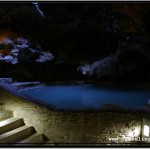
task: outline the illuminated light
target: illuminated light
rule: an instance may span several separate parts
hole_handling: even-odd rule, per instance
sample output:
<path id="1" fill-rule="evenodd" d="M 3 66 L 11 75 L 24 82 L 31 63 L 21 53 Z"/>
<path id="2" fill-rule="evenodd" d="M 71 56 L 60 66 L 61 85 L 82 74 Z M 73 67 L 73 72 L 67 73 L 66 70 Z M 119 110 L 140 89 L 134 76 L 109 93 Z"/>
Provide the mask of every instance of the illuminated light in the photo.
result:
<path id="1" fill-rule="evenodd" d="M 149 137 L 149 126 L 145 125 L 144 126 L 144 135 L 148 137 Z"/>
<path id="2" fill-rule="evenodd" d="M 9 123 L 9 120 L 5 120 L 0 122 L 0 127 L 2 127 L 8 123 Z"/>
<path id="3" fill-rule="evenodd" d="M 133 131 L 129 131 L 128 133 L 128 137 L 133 137 L 133 133 L 134 135 Z"/>
<path id="4" fill-rule="evenodd" d="M 136 128 L 132 131 L 134 132 L 134 137 L 135 137 L 139 136 L 139 132 L 140 133 L 138 128 Z"/>

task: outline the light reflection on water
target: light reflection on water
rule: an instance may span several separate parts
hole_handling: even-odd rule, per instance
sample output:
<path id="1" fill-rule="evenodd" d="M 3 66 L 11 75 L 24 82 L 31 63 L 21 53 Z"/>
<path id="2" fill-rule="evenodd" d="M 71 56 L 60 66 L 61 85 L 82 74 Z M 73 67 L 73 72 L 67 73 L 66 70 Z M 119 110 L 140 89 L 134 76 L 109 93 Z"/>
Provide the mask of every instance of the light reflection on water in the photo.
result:
<path id="1" fill-rule="evenodd" d="M 96 109 L 100 108 L 103 104 L 110 104 L 119 105 L 123 107 L 131 109 L 134 108 L 140 108 L 146 104 L 150 98 L 150 90 L 140 90 L 128 88 L 110 88 L 98 86 L 90 85 L 55 85 L 51 86 L 47 86 L 39 88 L 22 91 L 22 93 L 26 94 L 33 97 L 34 98 L 50 104 L 56 106 L 57 109 L 80 109 L 91 108 Z"/>

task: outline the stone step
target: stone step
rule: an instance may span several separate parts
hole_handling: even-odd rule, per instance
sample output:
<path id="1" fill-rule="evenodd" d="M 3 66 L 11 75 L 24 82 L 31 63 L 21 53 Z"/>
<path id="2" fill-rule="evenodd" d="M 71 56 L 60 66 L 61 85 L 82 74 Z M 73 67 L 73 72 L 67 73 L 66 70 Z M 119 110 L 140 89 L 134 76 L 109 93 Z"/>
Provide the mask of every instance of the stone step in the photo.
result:
<path id="1" fill-rule="evenodd" d="M 28 126 L 24 126 L 20 127 L 11 131 L 5 133 L 0 135 L 0 142 L 1 144 L 6 143 L 15 143 L 29 137 L 30 136 L 35 133 L 35 129 L 31 126 L 30 127 Z"/>
<path id="2" fill-rule="evenodd" d="M 24 124 L 24 123 L 23 119 L 15 118 L 11 118 L 7 119 L 3 121 L 0 122 L 0 134 L 2 134 L 17 128 L 23 126 Z"/>
<path id="3" fill-rule="evenodd" d="M 43 146 L 54 146 L 56 144 L 54 142 L 48 141 L 44 143 Z"/>
<path id="4" fill-rule="evenodd" d="M 13 112 L 8 110 L 3 110 L 1 111 L 0 112 L 0 121 L 2 121 L 6 119 L 14 117 L 13 116 Z"/>
<path id="5" fill-rule="evenodd" d="M 4 105 L 0 103 L 0 111 L 5 109 L 5 106 Z"/>
<path id="6" fill-rule="evenodd" d="M 26 139 L 23 140 L 17 143 L 18 144 L 30 143 L 31 144 L 39 143 L 43 143 L 45 139 L 44 140 L 44 136 L 45 135 L 36 133 Z"/>

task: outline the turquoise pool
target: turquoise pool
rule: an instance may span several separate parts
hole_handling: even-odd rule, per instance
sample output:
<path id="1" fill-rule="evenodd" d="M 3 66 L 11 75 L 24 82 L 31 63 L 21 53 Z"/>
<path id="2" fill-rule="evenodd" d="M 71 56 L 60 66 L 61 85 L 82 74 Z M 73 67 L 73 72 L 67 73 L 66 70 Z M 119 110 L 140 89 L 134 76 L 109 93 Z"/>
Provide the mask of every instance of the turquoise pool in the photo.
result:
<path id="1" fill-rule="evenodd" d="M 118 105 L 127 109 L 135 109 L 143 107 L 149 101 L 150 97 L 150 90 L 141 89 L 141 90 L 134 88 L 127 88 L 113 87 L 109 88 L 100 86 L 90 85 L 54 85 L 50 86 L 46 86 L 38 88 L 26 90 L 21 91 L 22 93 L 38 100 L 54 106 L 58 109 L 98 109 L 105 104 Z"/>

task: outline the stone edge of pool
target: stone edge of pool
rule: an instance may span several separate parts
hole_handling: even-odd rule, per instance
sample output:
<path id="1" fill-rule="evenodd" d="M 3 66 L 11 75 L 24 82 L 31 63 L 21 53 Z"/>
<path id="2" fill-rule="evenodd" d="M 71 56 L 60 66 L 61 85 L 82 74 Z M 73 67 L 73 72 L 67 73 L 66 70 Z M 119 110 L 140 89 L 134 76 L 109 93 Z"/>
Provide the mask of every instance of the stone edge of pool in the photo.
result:
<path id="1" fill-rule="evenodd" d="M 97 109 L 92 108 L 76 109 L 58 109 L 54 106 L 47 103 L 43 103 L 43 101 L 41 101 L 30 96 L 22 93 L 17 90 L 17 88 L 16 88 L 12 85 L 8 83 L 0 83 L 0 87 L 4 89 L 8 92 L 14 95 L 15 96 L 27 101 L 29 101 L 36 104 L 44 107 L 50 110 L 64 112 L 78 112 L 82 111 L 91 112 L 131 112 L 129 111 L 134 112 L 140 111 L 142 112 L 146 112 L 150 113 L 150 107 L 146 106 L 145 108 L 141 109 L 127 109 L 123 107 L 117 107 L 120 105 L 116 106 L 118 105 L 105 104 L 103 109 L 103 107 L 101 107 Z M 109 106 L 111 107 L 113 108 L 109 108 Z M 106 105 L 106 109 L 105 107 Z M 107 107 L 108 105 L 108 109 Z"/>
<path id="2" fill-rule="evenodd" d="M 21 99 L 29 101 L 37 104 L 47 108 L 51 110 L 55 109 L 55 106 L 50 105 L 48 104 L 42 103 L 42 102 L 38 100 L 33 98 L 30 96 L 23 94 L 16 89 L 15 87 L 10 84 L 4 83 L 6 84 L 0 84 L 0 87 L 4 89 L 11 94 L 12 94 L 17 97 L 21 98 Z"/>

